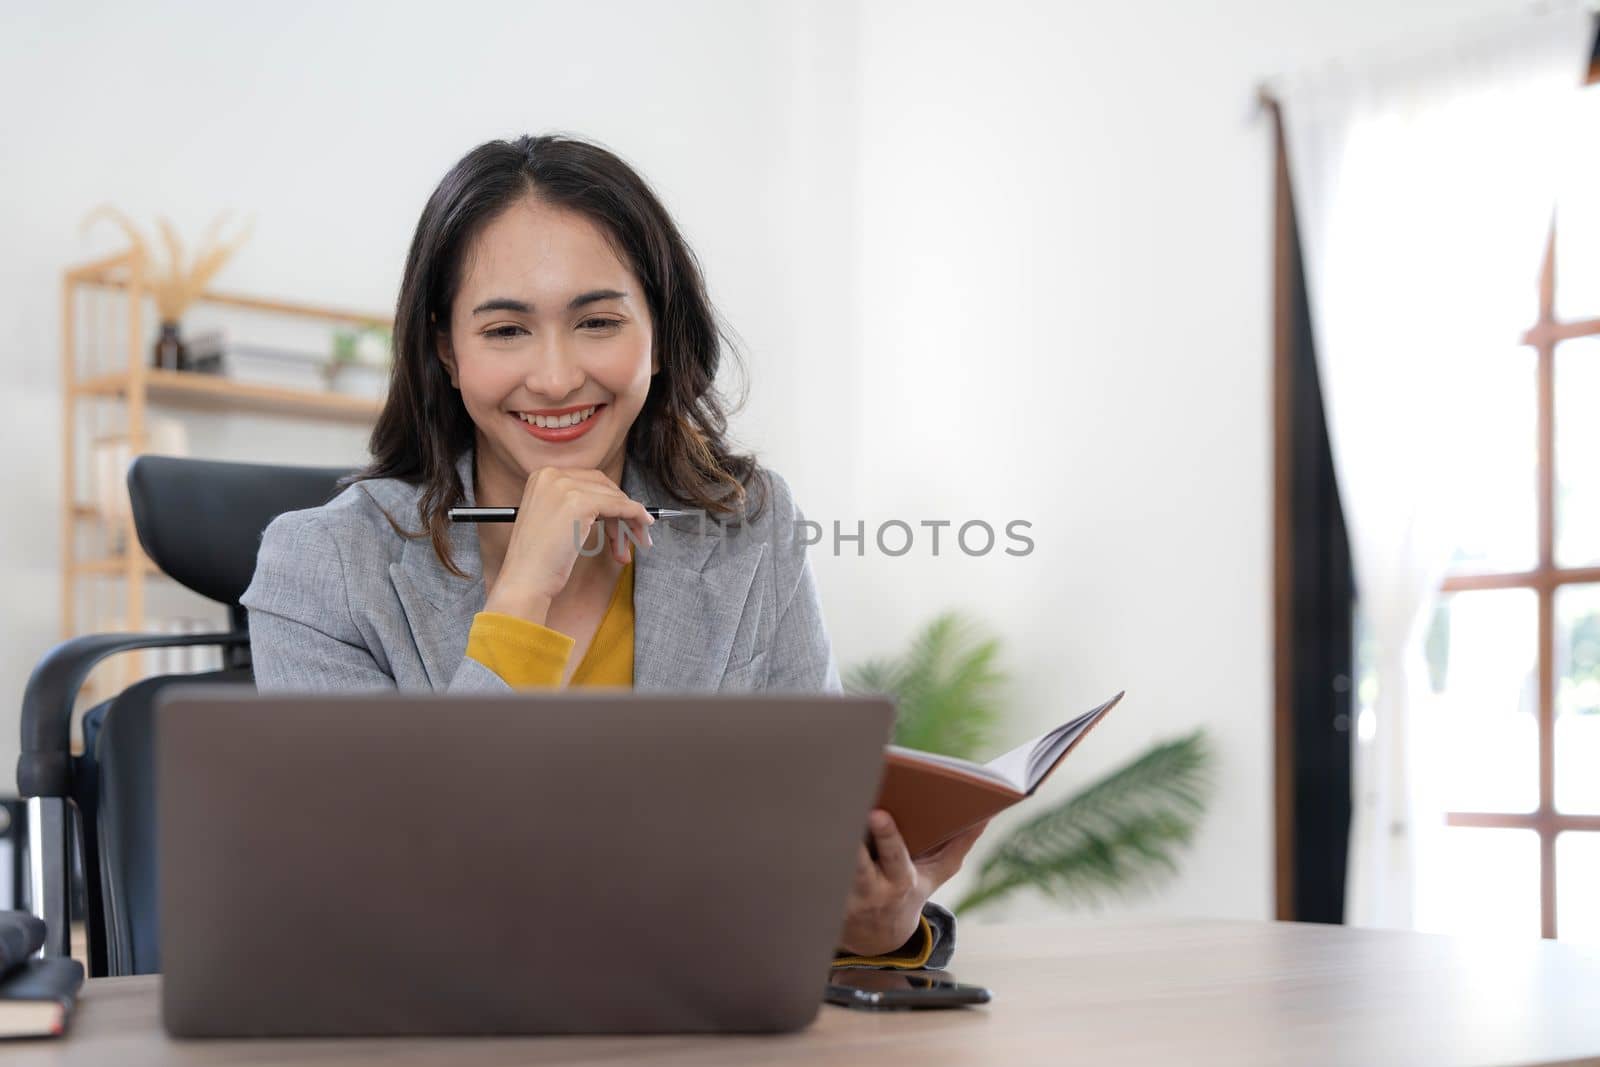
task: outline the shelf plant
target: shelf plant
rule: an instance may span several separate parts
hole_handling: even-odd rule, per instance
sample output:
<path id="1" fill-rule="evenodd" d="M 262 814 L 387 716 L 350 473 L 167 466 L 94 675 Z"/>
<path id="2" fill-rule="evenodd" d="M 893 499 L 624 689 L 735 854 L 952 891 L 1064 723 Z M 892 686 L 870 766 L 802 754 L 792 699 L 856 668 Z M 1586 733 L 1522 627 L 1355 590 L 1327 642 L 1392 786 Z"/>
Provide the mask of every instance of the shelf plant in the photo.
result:
<path id="1" fill-rule="evenodd" d="M 230 240 L 223 241 L 220 235 L 229 215 L 225 213 L 213 221 L 191 258 L 186 254 L 184 245 L 174 225 L 164 217 L 158 219 L 158 227 L 165 256 L 164 262 L 154 252 L 153 244 L 139 227 L 120 211 L 106 204 L 91 210 L 81 226 L 85 230 L 101 219 L 107 219 L 117 225 L 128 239 L 140 273 L 144 277 L 156 304 L 161 330 L 153 346 L 152 364 L 157 367 L 178 370 L 187 369 L 187 351 L 180 334 L 180 324 L 183 314 L 204 292 L 215 277 L 248 238 L 254 224 L 249 224 Z"/>

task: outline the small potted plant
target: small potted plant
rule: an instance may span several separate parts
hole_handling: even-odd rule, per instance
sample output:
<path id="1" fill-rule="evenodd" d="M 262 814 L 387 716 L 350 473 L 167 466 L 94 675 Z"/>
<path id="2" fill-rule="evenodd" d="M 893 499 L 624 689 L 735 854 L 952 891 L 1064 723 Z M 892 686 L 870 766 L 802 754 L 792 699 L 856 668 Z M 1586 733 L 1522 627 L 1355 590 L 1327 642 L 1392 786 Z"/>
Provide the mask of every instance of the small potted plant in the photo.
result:
<path id="1" fill-rule="evenodd" d="M 86 229 L 101 218 L 109 219 L 121 228 L 128 237 L 140 272 L 145 278 L 157 306 L 160 328 L 152 350 L 152 367 L 177 371 L 189 369 L 186 348 L 179 328 L 183 314 L 204 292 L 213 279 L 249 236 L 251 224 L 229 242 L 220 241 L 221 231 L 228 217 L 226 213 L 216 219 L 208 229 L 192 259 L 186 257 L 184 246 L 174 226 L 165 218 L 159 218 L 158 224 L 166 256 L 164 262 L 158 263 L 143 232 L 122 213 L 109 205 L 104 205 L 89 213 L 82 225 Z"/>
<path id="2" fill-rule="evenodd" d="M 392 338 L 390 330 L 377 326 L 366 326 L 359 329 L 339 329 L 333 333 L 331 358 L 324 368 L 325 383 L 330 390 L 361 395 L 381 395 L 386 384 L 391 360 Z"/>

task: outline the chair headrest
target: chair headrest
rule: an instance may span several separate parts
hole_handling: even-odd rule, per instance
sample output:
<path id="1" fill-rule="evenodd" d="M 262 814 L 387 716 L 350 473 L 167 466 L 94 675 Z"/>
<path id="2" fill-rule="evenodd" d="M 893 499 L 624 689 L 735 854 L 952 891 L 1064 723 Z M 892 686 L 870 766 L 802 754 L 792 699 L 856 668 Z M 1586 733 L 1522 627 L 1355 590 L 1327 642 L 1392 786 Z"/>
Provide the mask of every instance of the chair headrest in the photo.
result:
<path id="1" fill-rule="evenodd" d="M 234 608 L 253 577 L 261 536 L 269 522 L 283 512 L 321 506 L 336 495 L 336 481 L 352 472 L 349 468 L 314 468 L 253 464 L 150 455 L 137 457 L 129 467 L 127 478 L 137 536 L 147 555 L 169 576 L 196 593 Z"/>

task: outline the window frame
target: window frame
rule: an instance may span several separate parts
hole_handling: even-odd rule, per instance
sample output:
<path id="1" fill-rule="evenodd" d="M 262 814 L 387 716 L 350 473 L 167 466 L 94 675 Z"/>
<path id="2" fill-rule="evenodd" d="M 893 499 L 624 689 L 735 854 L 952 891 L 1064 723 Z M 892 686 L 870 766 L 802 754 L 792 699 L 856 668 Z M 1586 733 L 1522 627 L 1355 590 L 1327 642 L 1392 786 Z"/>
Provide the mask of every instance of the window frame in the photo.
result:
<path id="1" fill-rule="evenodd" d="M 1275 129 L 1273 253 L 1273 368 L 1272 372 L 1274 632 L 1273 765 L 1276 918 L 1283 920 L 1342 921 L 1343 887 L 1305 886 L 1307 872 L 1329 873 L 1307 864 L 1307 857 L 1348 848 L 1349 764 L 1344 764 L 1342 787 L 1334 793 L 1327 775 L 1306 775 L 1307 756 L 1324 744 L 1329 726 L 1354 744 L 1352 627 L 1327 626 L 1325 605 L 1309 619 L 1303 604 L 1309 579 L 1314 597 L 1323 602 L 1350 572 L 1349 552 L 1342 538 L 1308 541 L 1302 513 L 1307 495 L 1335 493 L 1314 458 L 1308 464 L 1303 411 L 1297 412 L 1297 394 L 1303 394 L 1310 341 L 1305 323 L 1304 284 L 1281 117 L 1275 100 L 1262 96 Z M 1600 582 L 1600 566 L 1562 567 L 1556 559 L 1555 353 L 1562 342 L 1600 335 L 1600 318 L 1564 322 L 1555 317 L 1557 221 L 1552 222 L 1540 272 L 1538 318 L 1521 339 L 1537 356 L 1537 563 L 1528 571 L 1450 575 L 1442 584 L 1440 594 L 1501 589 L 1532 589 L 1538 600 L 1538 807 L 1526 814 L 1451 810 L 1444 817 L 1449 827 L 1535 830 L 1539 841 L 1540 927 L 1544 939 L 1558 936 L 1556 844 L 1559 834 L 1600 832 L 1600 814 L 1561 813 L 1555 806 L 1556 627 L 1555 606 L 1559 589 Z M 1600 40 L 1597 36 L 1586 85 L 1600 85 Z M 1313 806 L 1343 814 L 1344 822 L 1307 814 Z M 1308 678 L 1308 667 L 1319 667 L 1331 676 Z M 1307 788 L 1318 790 L 1317 805 L 1307 805 Z M 1330 690 L 1339 695 L 1330 703 L 1324 694 Z"/>
<path id="2" fill-rule="evenodd" d="M 1540 921 L 1542 938 L 1558 937 L 1556 839 L 1563 832 L 1600 832 L 1600 815 L 1561 812 L 1555 805 L 1555 730 L 1557 671 L 1555 604 L 1558 591 L 1565 586 L 1600 583 L 1600 566 L 1562 567 L 1556 559 L 1555 501 L 1557 480 L 1555 445 L 1555 355 L 1558 344 L 1579 338 L 1600 336 L 1600 318 L 1563 322 L 1554 315 L 1557 278 L 1555 251 L 1558 222 L 1552 224 L 1540 273 L 1538 321 L 1523 335 L 1522 344 L 1535 349 L 1537 360 L 1537 562 L 1530 571 L 1449 575 L 1441 585 L 1441 594 L 1508 589 L 1532 590 L 1537 596 L 1537 667 L 1538 806 L 1529 813 L 1447 811 L 1446 824 L 1453 827 L 1531 830 L 1537 832 L 1540 850 Z M 1591 68 L 1590 84 L 1595 84 L 1595 68 Z"/>

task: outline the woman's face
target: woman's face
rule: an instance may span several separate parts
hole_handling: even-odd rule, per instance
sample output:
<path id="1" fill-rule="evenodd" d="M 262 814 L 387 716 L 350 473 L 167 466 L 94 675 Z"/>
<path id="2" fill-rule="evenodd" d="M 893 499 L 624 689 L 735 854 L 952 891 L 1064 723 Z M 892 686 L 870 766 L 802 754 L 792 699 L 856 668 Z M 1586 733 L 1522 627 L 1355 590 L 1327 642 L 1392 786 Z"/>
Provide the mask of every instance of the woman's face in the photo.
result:
<path id="1" fill-rule="evenodd" d="M 489 222 L 466 252 L 461 280 L 438 352 L 476 427 L 479 498 L 504 506 L 517 503 L 527 478 L 543 466 L 599 469 L 620 485 L 627 433 L 645 401 L 656 366 L 653 354 L 652 324 L 642 288 L 593 223 L 578 213 L 548 206 L 529 195 Z"/>

